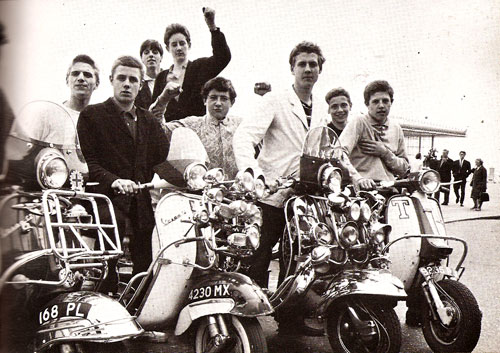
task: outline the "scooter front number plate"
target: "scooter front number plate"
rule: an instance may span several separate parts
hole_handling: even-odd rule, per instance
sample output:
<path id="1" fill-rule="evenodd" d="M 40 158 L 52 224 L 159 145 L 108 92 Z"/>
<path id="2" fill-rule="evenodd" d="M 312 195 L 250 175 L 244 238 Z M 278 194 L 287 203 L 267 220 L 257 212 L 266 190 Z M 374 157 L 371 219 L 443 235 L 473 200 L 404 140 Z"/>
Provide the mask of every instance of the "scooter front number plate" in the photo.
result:
<path id="1" fill-rule="evenodd" d="M 92 305 L 87 303 L 62 302 L 64 303 L 57 303 L 49 306 L 42 310 L 38 314 L 38 321 L 40 325 L 42 325 L 49 321 L 63 317 L 87 318 Z"/>
<path id="2" fill-rule="evenodd" d="M 457 271 L 449 267 L 435 266 L 428 266 L 426 267 L 422 267 L 421 266 L 420 271 L 422 274 L 426 279 L 430 279 L 431 277 L 435 278 L 439 276 L 445 276 L 454 278 L 458 278 L 458 274 Z"/>
<path id="3" fill-rule="evenodd" d="M 229 289 L 230 285 L 228 284 L 217 284 L 213 285 L 210 285 L 198 288 L 195 288 L 191 290 L 188 297 L 190 301 L 195 301 L 200 300 L 217 297 L 220 298 L 226 298 L 231 296 Z"/>

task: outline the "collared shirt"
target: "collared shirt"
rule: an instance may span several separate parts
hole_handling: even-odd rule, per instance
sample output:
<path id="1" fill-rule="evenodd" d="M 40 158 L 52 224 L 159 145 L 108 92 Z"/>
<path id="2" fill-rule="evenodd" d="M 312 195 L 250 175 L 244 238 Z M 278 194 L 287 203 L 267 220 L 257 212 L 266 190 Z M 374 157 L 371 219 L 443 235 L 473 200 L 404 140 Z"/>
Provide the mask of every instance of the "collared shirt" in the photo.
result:
<path id="1" fill-rule="evenodd" d="M 136 108 L 134 104 L 131 109 L 129 111 L 125 111 L 121 109 L 113 99 L 113 101 L 117 109 L 120 113 L 119 113 L 121 118 L 122 117 L 134 140 L 135 141 L 136 141 L 137 129 L 137 119 Z"/>
<path id="2" fill-rule="evenodd" d="M 144 76 L 144 80 L 147 84 L 151 94 L 152 94 L 154 88 L 155 78 L 153 78 L 145 74 Z"/>
<path id="3" fill-rule="evenodd" d="M 174 71 L 174 65 L 171 66 L 168 71 L 167 78 L 167 83 L 169 82 L 173 82 L 177 83 L 182 87 L 184 79 L 187 66 L 186 64 L 185 64 L 181 66 L 181 68 L 180 72 L 176 73 Z M 179 96 L 178 96 L 174 98 L 178 101 Z"/>
<path id="4" fill-rule="evenodd" d="M 172 130 L 178 127 L 187 127 L 195 131 L 205 148 L 209 159 L 208 168 L 222 168 L 226 175 L 226 179 L 234 179 L 238 170 L 236 164 L 233 148 L 233 136 L 236 129 L 239 125 L 242 119 L 239 117 L 229 115 L 221 121 L 207 114 L 201 117 L 195 116 L 187 117 L 180 120 L 167 123 L 167 127 Z"/>
<path id="5" fill-rule="evenodd" d="M 409 167 L 408 159 L 405 149 L 404 137 L 402 129 L 398 123 L 389 118 L 381 125 L 368 115 L 361 115 L 349 120 L 339 139 L 341 144 L 348 155 L 351 163 L 357 171 L 353 178 L 358 179 L 361 177 L 381 181 L 391 181 L 395 179 L 394 175 L 404 175 Z M 364 154 L 358 146 L 359 139 L 367 139 L 383 142 L 388 152 L 382 157 Z"/>

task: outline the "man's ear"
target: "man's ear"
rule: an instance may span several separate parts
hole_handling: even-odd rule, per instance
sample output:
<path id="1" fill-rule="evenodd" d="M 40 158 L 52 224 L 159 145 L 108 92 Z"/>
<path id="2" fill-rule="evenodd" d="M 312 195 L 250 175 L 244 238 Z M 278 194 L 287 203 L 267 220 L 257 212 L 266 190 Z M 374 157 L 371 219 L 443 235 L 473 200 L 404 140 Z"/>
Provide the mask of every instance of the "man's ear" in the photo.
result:
<path id="1" fill-rule="evenodd" d="M 111 74 L 109 77 L 110 82 L 112 83 L 113 81 L 113 77 Z"/>

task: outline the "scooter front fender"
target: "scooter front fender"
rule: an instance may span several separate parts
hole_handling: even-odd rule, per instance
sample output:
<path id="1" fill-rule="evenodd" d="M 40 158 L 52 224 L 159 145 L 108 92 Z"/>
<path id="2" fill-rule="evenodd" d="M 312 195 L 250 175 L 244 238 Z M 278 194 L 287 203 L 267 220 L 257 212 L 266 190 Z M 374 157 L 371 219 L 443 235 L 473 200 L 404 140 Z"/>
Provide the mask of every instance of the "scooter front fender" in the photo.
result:
<path id="1" fill-rule="evenodd" d="M 130 314 L 118 301 L 100 293 L 85 291 L 65 293 L 58 296 L 43 307 L 37 315 L 39 326 L 36 333 L 35 342 L 35 353 L 46 349 L 55 344 L 86 341 L 99 342 L 111 342 L 123 340 L 137 336 L 145 332 L 142 328 Z"/>
<path id="2" fill-rule="evenodd" d="M 254 317 L 268 315 L 272 313 L 273 309 L 267 297 L 259 286 L 247 276 L 239 273 L 231 273 L 217 272 L 195 277 L 190 280 L 191 288 L 188 299 L 188 303 L 180 312 L 175 331 L 175 335 L 180 335 L 186 331 L 196 319 L 204 316 L 216 314 L 230 314 L 245 317 Z"/>
<path id="3" fill-rule="evenodd" d="M 396 301 L 401 300 L 405 300 L 407 296 L 402 282 L 396 277 L 391 274 L 389 270 L 375 269 L 364 269 L 362 270 L 350 270 L 344 271 L 331 283 L 329 287 L 322 296 L 323 298 L 319 307 L 319 314 L 324 313 L 329 306 L 334 302 L 342 298 L 353 295 L 360 296 L 374 296 L 378 297 L 391 298 Z"/>

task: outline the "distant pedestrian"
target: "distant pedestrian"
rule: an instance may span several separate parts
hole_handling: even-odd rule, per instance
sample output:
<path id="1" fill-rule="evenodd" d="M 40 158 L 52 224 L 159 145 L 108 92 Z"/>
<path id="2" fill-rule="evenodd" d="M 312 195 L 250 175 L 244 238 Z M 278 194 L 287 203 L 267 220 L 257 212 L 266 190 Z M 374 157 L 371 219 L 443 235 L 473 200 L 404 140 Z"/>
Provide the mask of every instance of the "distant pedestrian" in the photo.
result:
<path id="1" fill-rule="evenodd" d="M 471 197 L 474 202 L 474 207 L 471 208 L 472 210 L 481 211 L 481 207 L 483 203 L 482 194 L 486 192 L 487 188 L 487 172 L 483 165 L 483 161 L 479 158 L 475 160 L 476 168 L 473 169 L 473 177 L 471 183 L 472 188 Z"/>
<path id="2" fill-rule="evenodd" d="M 410 172 L 417 172 L 423 168 L 423 163 L 421 153 L 417 153 L 414 158 L 410 159 L 409 164 L 410 162 Z"/>
<path id="3" fill-rule="evenodd" d="M 467 177 L 471 174 L 471 166 L 470 162 L 465 159 L 466 151 L 460 151 L 459 155 L 459 159 L 453 162 L 453 167 L 454 187 L 454 191 L 456 198 L 456 203 L 460 202 L 460 206 L 464 207 L 463 206 L 465 195 L 466 181 Z"/>
<path id="4" fill-rule="evenodd" d="M 438 166 L 438 171 L 440 175 L 441 182 L 446 183 L 451 182 L 451 175 L 453 167 L 453 160 L 448 157 L 449 150 L 444 149 L 440 160 Z M 440 197 L 440 193 L 444 193 L 444 199 L 442 205 L 448 205 L 449 201 L 449 185 L 447 185 L 445 190 L 439 191 L 436 194 L 437 201 L 439 202 Z"/>

